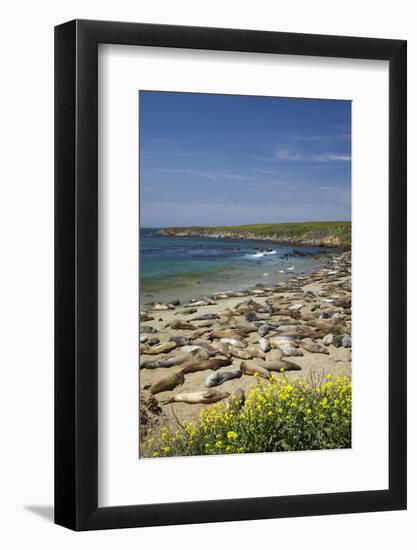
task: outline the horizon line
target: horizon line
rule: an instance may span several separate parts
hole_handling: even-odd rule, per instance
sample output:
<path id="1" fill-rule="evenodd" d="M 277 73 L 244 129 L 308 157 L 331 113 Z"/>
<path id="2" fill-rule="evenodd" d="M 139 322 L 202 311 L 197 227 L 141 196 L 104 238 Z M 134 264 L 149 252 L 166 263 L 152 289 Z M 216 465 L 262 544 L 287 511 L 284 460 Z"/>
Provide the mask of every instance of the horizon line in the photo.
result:
<path id="1" fill-rule="evenodd" d="M 208 224 L 198 225 L 194 224 L 180 225 L 172 225 L 144 226 L 140 225 L 140 228 L 144 229 L 169 228 L 181 228 L 204 227 L 231 227 L 248 226 L 267 225 L 294 224 L 327 223 L 352 223 L 352 220 L 307 220 L 305 221 L 276 222 L 243 223 L 237 224 Z"/>

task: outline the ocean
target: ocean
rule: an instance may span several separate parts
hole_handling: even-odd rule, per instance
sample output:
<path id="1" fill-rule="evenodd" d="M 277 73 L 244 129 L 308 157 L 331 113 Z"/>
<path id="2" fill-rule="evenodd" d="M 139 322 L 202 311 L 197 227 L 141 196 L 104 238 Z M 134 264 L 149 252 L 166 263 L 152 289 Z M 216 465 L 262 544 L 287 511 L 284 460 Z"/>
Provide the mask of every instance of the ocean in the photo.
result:
<path id="1" fill-rule="evenodd" d="M 186 237 L 169 237 L 157 235 L 158 228 L 141 228 L 140 233 L 140 287 L 141 303 L 156 301 L 168 302 L 177 299 L 184 301 L 221 292 L 249 288 L 261 283 L 266 286 L 298 274 L 312 272 L 323 266 L 330 255 L 334 253 L 334 249 L 305 246 L 297 247 L 278 244 L 273 242 L 252 240 Z M 265 252 L 260 249 L 271 249 Z"/>

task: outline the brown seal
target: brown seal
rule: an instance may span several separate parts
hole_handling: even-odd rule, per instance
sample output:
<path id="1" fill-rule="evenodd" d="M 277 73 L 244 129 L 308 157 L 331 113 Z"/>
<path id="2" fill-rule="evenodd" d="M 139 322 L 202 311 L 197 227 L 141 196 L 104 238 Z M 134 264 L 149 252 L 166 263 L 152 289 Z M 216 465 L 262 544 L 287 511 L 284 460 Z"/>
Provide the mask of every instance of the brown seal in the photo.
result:
<path id="1" fill-rule="evenodd" d="M 303 341 L 302 346 L 305 350 L 310 352 L 313 353 L 320 353 L 329 354 L 329 352 L 327 348 L 322 344 L 318 343 L 304 343 Z"/>
<path id="2" fill-rule="evenodd" d="M 263 365 L 264 368 L 269 371 L 279 372 L 288 371 L 297 371 L 302 370 L 300 366 L 292 362 L 284 360 L 274 360 L 270 361 L 266 361 Z"/>
<path id="3" fill-rule="evenodd" d="M 211 332 L 208 336 L 209 339 L 236 338 L 241 339 L 241 338 L 245 338 L 247 334 L 247 331 L 239 329 L 225 329 L 223 330 L 219 330 Z"/>
<path id="4" fill-rule="evenodd" d="M 303 352 L 295 347 L 291 344 L 282 344 L 279 346 L 279 350 L 286 356 L 294 357 L 303 356 Z"/>
<path id="5" fill-rule="evenodd" d="M 174 366 L 179 365 L 185 363 L 189 364 L 208 359 L 209 355 L 208 352 L 202 349 L 200 349 L 187 353 L 183 353 L 155 361 L 155 360 L 140 361 L 140 368 L 146 368 L 150 369 L 159 368 L 165 368 Z"/>
<path id="6" fill-rule="evenodd" d="M 143 347 L 140 349 L 141 354 L 152 355 L 158 355 L 162 353 L 166 353 L 171 351 L 177 347 L 177 344 L 174 342 L 166 342 L 166 343 Z"/>
<path id="7" fill-rule="evenodd" d="M 191 404 L 209 404 L 214 403 L 230 396 L 229 392 L 222 391 L 214 389 L 211 389 L 203 391 L 188 393 L 183 393 L 177 394 L 171 398 L 162 402 L 163 405 L 175 402 L 181 402 Z"/>
<path id="8" fill-rule="evenodd" d="M 176 321 L 170 325 L 171 329 L 182 330 L 194 330 L 199 328 L 191 323 L 184 321 Z"/>
<path id="9" fill-rule="evenodd" d="M 256 373 L 263 378 L 268 379 L 270 378 L 270 374 L 268 370 L 259 365 L 254 361 L 243 361 L 240 365 L 240 369 L 242 373 L 247 375 L 254 376 L 255 374 Z"/>
<path id="10" fill-rule="evenodd" d="M 187 374 L 200 371 L 207 370 L 216 370 L 222 366 L 226 366 L 231 364 L 231 359 L 209 359 L 209 360 L 192 363 L 185 367 L 182 371 L 183 374 Z"/>
<path id="11" fill-rule="evenodd" d="M 150 390 L 153 395 L 161 392 L 168 391 L 172 390 L 179 385 L 182 385 L 184 382 L 184 376 L 182 372 L 180 372 L 173 374 L 169 375 L 160 379 L 150 386 Z"/>

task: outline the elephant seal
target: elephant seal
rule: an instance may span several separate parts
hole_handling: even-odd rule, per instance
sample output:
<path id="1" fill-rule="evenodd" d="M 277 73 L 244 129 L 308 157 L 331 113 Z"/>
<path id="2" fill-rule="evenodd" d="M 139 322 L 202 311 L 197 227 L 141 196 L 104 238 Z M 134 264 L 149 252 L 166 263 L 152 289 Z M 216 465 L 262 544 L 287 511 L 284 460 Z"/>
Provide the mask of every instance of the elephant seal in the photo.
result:
<path id="1" fill-rule="evenodd" d="M 259 326 L 258 330 L 258 334 L 262 337 L 266 336 L 274 327 L 272 325 L 268 324 L 263 324 Z"/>
<path id="2" fill-rule="evenodd" d="M 245 360 L 252 359 L 252 354 L 248 352 L 249 351 L 243 349 L 239 349 L 233 346 L 225 344 L 223 344 L 224 347 L 218 349 L 222 349 L 222 353 L 223 353 L 228 357 L 233 357 Z"/>
<path id="3" fill-rule="evenodd" d="M 200 349 L 207 351 L 210 357 L 211 356 L 215 355 L 217 352 L 217 350 L 210 346 L 204 343 L 194 343 L 196 344 L 192 344 L 185 346 L 181 347 L 181 351 L 185 352 L 189 352 L 194 351 Z"/>
<path id="4" fill-rule="evenodd" d="M 156 360 L 141 361 L 140 368 L 165 368 L 174 366 L 186 363 L 190 364 L 199 361 L 205 361 L 209 356 L 206 350 L 200 349 L 195 351 L 187 353 L 183 353 L 155 361 Z"/>
<path id="5" fill-rule="evenodd" d="M 238 318 L 235 320 L 236 328 L 236 329 L 240 330 L 247 334 L 251 333 L 252 332 L 256 332 L 256 327 L 252 324 L 246 321 L 245 319 Z"/>
<path id="6" fill-rule="evenodd" d="M 225 329 L 223 330 L 219 330 L 211 332 L 208 336 L 209 339 L 236 338 L 242 338 L 246 337 L 247 333 L 247 331 L 246 330 L 238 329 Z"/>
<path id="7" fill-rule="evenodd" d="M 308 322 L 309 326 L 313 326 L 315 328 L 319 331 L 323 331 L 327 333 L 339 334 L 339 335 L 343 333 L 343 326 L 338 326 L 337 320 L 333 320 L 329 319 L 330 320 L 324 320 L 310 321 Z"/>
<path id="8" fill-rule="evenodd" d="M 247 351 L 250 355 L 251 353 L 252 358 L 258 358 L 264 360 L 265 360 L 265 354 L 263 350 L 256 347 L 252 345 L 251 345 L 244 351 Z"/>
<path id="9" fill-rule="evenodd" d="M 271 360 L 273 361 L 268 361 L 263 364 L 263 367 L 270 372 L 297 371 L 301 370 L 301 367 L 298 365 L 289 361 L 283 360 Z"/>
<path id="10" fill-rule="evenodd" d="M 161 303 L 154 303 L 151 308 L 152 311 L 163 311 L 171 309 L 169 306 L 169 305 Z"/>
<path id="11" fill-rule="evenodd" d="M 146 313 L 140 313 L 140 322 L 154 321 L 154 317 Z"/>
<path id="12" fill-rule="evenodd" d="M 302 347 L 307 351 L 311 352 L 312 353 L 318 353 L 329 354 L 329 352 L 327 348 L 322 344 L 318 343 L 301 343 Z"/>
<path id="13" fill-rule="evenodd" d="M 194 330 L 198 328 L 199 327 L 197 327 L 191 323 L 183 321 L 176 321 L 170 325 L 171 329 L 178 330 Z"/>
<path id="14" fill-rule="evenodd" d="M 160 379 L 150 386 L 150 390 L 153 395 L 161 392 L 168 391 L 172 390 L 179 385 L 182 385 L 184 382 L 184 376 L 182 372 L 177 372 L 179 373 L 172 374 Z"/>
<path id="15" fill-rule="evenodd" d="M 147 343 L 149 346 L 153 346 L 157 344 L 160 344 L 160 340 L 157 336 L 151 335 L 152 336 L 148 336 Z"/>
<path id="16" fill-rule="evenodd" d="M 168 343 L 158 344 L 151 347 L 146 347 L 143 349 L 141 349 L 141 353 L 149 355 L 157 355 L 161 353 L 166 353 L 176 348 L 177 346 L 175 342 L 166 342 Z"/>
<path id="17" fill-rule="evenodd" d="M 149 325 L 145 325 L 140 327 L 140 333 L 147 334 L 153 333 L 157 333 L 159 331 L 153 327 Z"/>
<path id="18" fill-rule="evenodd" d="M 200 337 L 206 333 L 211 331 L 211 327 L 198 327 L 193 333 L 192 338 L 196 338 Z"/>
<path id="19" fill-rule="evenodd" d="M 179 311 L 176 312 L 175 315 L 190 315 L 195 313 L 199 310 L 196 308 L 189 308 Z"/>
<path id="20" fill-rule="evenodd" d="M 230 365 L 232 361 L 228 358 L 226 359 L 210 359 L 203 361 L 198 362 L 194 362 L 186 366 L 182 371 L 183 374 L 187 374 L 204 370 L 216 370 L 221 367 Z"/>
<path id="21" fill-rule="evenodd" d="M 253 346 L 251 346 L 246 349 L 240 349 L 230 345 L 224 343 L 220 343 L 218 350 L 219 352 L 227 357 L 233 357 L 238 358 L 243 360 L 247 360 L 255 358 L 265 359 L 265 355 L 262 351 L 257 349 Z"/>
<path id="22" fill-rule="evenodd" d="M 272 349 L 268 354 L 266 358 L 266 359 L 271 360 L 281 359 L 283 354 L 282 353 L 279 349 Z"/>
<path id="23" fill-rule="evenodd" d="M 293 311 L 298 311 L 305 307 L 305 304 L 300 303 L 296 303 L 288 307 L 288 310 Z"/>
<path id="24" fill-rule="evenodd" d="M 341 344 L 343 347 L 347 348 L 351 348 L 352 346 L 352 340 L 351 336 L 346 334 L 343 338 Z"/>
<path id="25" fill-rule="evenodd" d="M 248 344 L 247 343 L 247 342 L 242 339 L 233 337 L 226 337 L 220 339 L 220 343 L 224 343 L 229 344 L 237 348 L 246 348 Z"/>
<path id="26" fill-rule="evenodd" d="M 234 379 L 239 378 L 242 376 L 241 370 L 235 370 L 233 371 L 218 371 L 211 374 L 206 378 L 205 383 L 206 387 L 212 387 L 220 385 L 225 381 Z"/>
<path id="27" fill-rule="evenodd" d="M 265 353 L 269 352 L 271 348 L 271 345 L 268 339 L 262 337 L 262 338 L 259 339 L 259 345 L 262 351 Z"/>
<path id="28" fill-rule="evenodd" d="M 194 300 L 196 301 L 192 301 L 188 304 L 189 306 L 198 307 L 208 305 L 214 305 L 208 300 Z"/>
<path id="29" fill-rule="evenodd" d="M 304 325 L 297 325 L 285 324 L 287 325 L 282 325 L 275 330 L 281 335 L 285 335 L 289 337 L 293 337 L 298 338 L 304 336 L 302 335 L 308 336 L 311 332 L 311 328 Z"/>
<path id="30" fill-rule="evenodd" d="M 322 342 L 325 346 L 331 345 L 331 344 L 335 346 L 336 347 L 340 347 L 342 343 L 343 338 L 339 335 L 335 335 L 331 333 L 327 334 L 323 337 Z"/>
<path id="31" fill-rule="evenodd" d="M 254 376 L 256 372 L 259 376 L 268 380 L 270 378 L 270 374 L 268 370 L 264 368 L 259 365 L 254 361 L 243 361 L 240 365 L 240 370 L 242 371 L 242 375 L 243 374 Z"/>
<path id="32" fill-rule="evenodd" d="M 294 347 L 298 347 L 298 341 L 297 339 L 293 337 L 283 336 L 271 336 L 269 339 L 270 344 L 272 348 L 279 349 L 281 345 L 288 344 L 294 345 L 292 346 Z"/>
<path id="33" fill-rule="evenodd" d="M 303 356 L 303 352 L 292 345 L 290 344 L 281 344 L 279 347 L 280 351 L 286 356 L 292 357 Z"/>
<path id="34" fill-rule="evenodd" d="M 187 337 L 181 336 L 174 336 L 169 339 L 170 342 L 175 342 L 178 347 L 181 347 L 186 346 L 191 344 L 191 340 Z"/>
<path id="35" fill-rule="evenodd" d="M 201 321 L 216 320 L 220 318 L 220 316 L 219 314 L 209 313 L 208 314 L 204 314 L 196 316 L 191 319 L 191 321 Z"/>
<path id="36" fill-rule="evenodd" d="M 164 401 L 161 404 L 165 405 L 170 403 L 177 402 L 181 402 L 191 404 L 211 404 L 226 398 L 230 396 L 229 392 L 222 391 L 214 389 L 208 389 L 200 392 L 184 393 L 177 394 L 171 398 Z"/>

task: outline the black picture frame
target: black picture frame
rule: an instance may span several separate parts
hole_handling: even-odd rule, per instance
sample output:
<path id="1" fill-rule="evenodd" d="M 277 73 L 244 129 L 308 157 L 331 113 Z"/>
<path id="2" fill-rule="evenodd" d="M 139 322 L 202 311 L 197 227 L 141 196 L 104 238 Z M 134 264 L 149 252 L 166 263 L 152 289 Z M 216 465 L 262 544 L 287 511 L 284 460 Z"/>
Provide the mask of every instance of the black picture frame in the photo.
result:
<path id="1" fill-rule="evenodd" d="M 97 21 L 74 20 L 55 27 L 55 523 L 76 530 L 87 530 L 285 517 L 395 510 L 406 509 L 406 41 L 214 28 L 205 28 Z M 328 494 L 317 494 L 111 507 L 98 507 L 98 313 L 98 44 L 117 44 L 346 58 L 385 60 L 389 61 L 389 341 L 396 344 L 389 347 L 389 489 Z"/>

